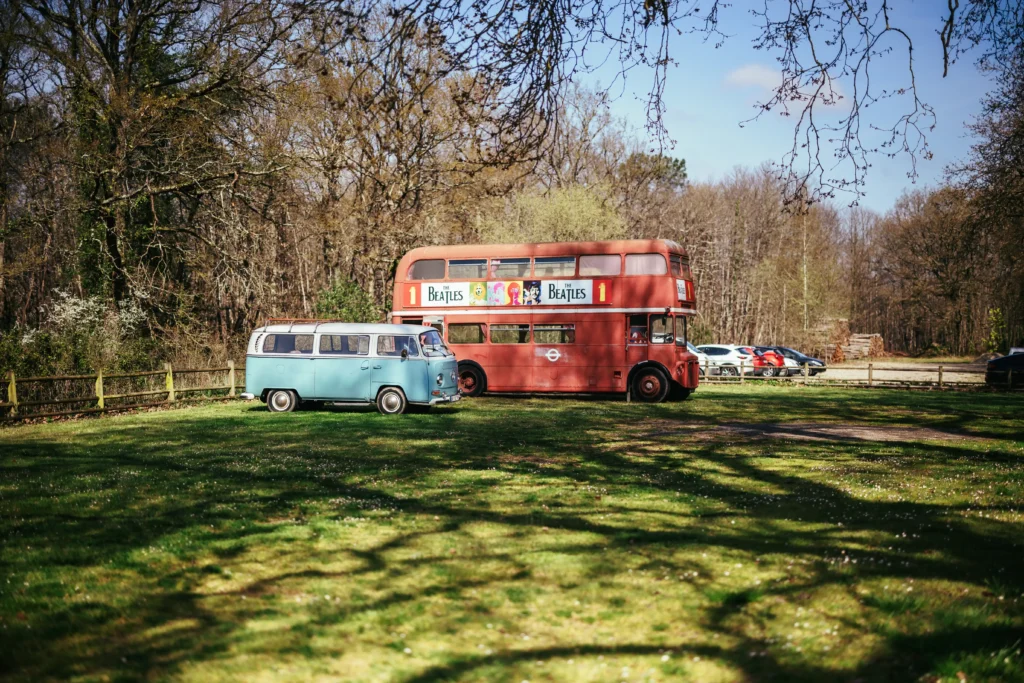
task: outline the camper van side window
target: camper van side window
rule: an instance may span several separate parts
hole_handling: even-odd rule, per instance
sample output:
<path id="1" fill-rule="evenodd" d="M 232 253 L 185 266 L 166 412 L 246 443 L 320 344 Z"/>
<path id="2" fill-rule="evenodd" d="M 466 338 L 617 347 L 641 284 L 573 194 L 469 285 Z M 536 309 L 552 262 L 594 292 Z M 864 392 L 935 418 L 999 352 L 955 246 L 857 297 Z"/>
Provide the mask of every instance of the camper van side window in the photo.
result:
<path id="1" fill-rule="evenodd" d="M 369 351 L 369 335 L 322 335 L 320 338 L 319 353 L 327 355 L 368 355 Z"/>
<path id="2" fill-rule="evenodd" d="M 313 335 L 272 334 L 267 336 L 263 343 L 262 350 L 264 353 L 287 354 L 311 354 L 313 349 Z"/>

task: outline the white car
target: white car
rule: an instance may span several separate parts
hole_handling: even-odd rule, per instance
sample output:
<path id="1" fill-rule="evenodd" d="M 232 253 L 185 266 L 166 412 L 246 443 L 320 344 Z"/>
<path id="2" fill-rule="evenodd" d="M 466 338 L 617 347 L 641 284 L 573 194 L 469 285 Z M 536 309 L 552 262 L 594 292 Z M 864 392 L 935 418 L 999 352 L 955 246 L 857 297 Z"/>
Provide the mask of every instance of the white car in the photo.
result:
<path id="1" fill-rule="evenodd" d="M 702 345 L 696 349 L 706 356 L 710 374 L 717 374 L 738 376 L 742 365 L 744 374 L 754 374 L 753 357 L 735 345 Z M 712 373 L 712 369 L 717 369 L 719 373 Z"/>
<path id="2" fill-rule="evenodd" d="M 696 356 L 699 363 L 699 372 L 700 376 L 704 376 L 707 363 L 708 357 L 692 344 L 692 342 L 687 341 L 686 344 L 688 351 Z"/>

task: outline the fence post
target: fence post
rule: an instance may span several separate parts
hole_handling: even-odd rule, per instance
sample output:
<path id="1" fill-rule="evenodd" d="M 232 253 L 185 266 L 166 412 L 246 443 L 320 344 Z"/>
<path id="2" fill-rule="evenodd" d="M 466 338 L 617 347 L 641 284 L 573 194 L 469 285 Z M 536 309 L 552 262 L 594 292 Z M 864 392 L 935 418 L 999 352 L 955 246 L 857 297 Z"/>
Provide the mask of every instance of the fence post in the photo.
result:
<path id="1" fill-rule="evenodd" d="M 9 378 L 7 394 L 8 401 L 11 405 L 10 411 L 10 415 L 16 415 L 18 411 L 18 403 L 15 374 L 13 370 L 8 372 L 8 380 Z"/>
<path id="2" fill-rule="evenodd" d="M 230 386 L 229 397 L 235 397 L 236 393 L 235 388 L 236 381 L 236 377 L 235 368 L 233 360 L 228 360 L 227 363 L 229 370 L 228 374 L 229 376 L 229 384 Z"/>
<path id="3" fill-rule="evenodd" d="M 104 396 L 103 371 L 101 367 L 97 372 L 97 378 L 95 384 L 95 394 L 97 398 L 97 406 L 101 411 L 105 409 Z"/>
<path id="4" fill-rule="evenodd" d="M 705 378 L 709 378 L 710 377 L 709 364 L 709 360 L 707 357 L 705 360 Z"/>
<path id="5" fill-rule="evenodd" d="M 808 364 L 804 361 L 802 370 L 803 380 L 803 384 L 806 385 L 808 381 L 808 377 L 809 373 L 808 368 Z"/>
<path id="6" fill-rule="evenodd" d="M 873 387 L 873 363 L 868 363 L 868 388 Z"/>
<path id="7" fill-rule="evenodd" d="M 741 359 L 739 366 L 739 381 L 742 385 L 744 382 L 744 363 Z"/>
<path id="8" fill-rule="evenodd" d="M 1008 371 L 1007 388 L 1008 390 L 1012 390 L 1013 387 L 1012 382 L 1013 371 L 1011 367 Z M 12 387 L 13 385 L 13 371 L 12 373 Z"/>
<path id="9" fill-rule="evenodd" d="M 943 371 L 944 369 L 942 365 L 938 365 L 938 385 L 939 389 L 943 389 Z"/>
<path id="10" fill-rule="evenodd" d="M 166 371 L 165 384 L 168 393 L 167 402 L 175 402 L 175 396 L 173 376 L 173 371 L 171 363 L 166 363 L 165 366 Z"/>

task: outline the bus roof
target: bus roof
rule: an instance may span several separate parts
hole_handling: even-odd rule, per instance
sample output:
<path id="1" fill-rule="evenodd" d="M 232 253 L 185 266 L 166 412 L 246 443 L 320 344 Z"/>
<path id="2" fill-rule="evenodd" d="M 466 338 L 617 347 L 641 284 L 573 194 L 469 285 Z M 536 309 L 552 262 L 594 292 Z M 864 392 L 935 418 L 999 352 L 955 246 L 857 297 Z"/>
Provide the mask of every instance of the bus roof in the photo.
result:
<path id="1" fill-rule="evenodd" d="M 575 256 L 587 254 L 652 253 L 667 251 L 675 253 L 686 254 L 686 250 L 673 240 L 621 240 L 578 242 L 556 242 L 509 244 L 473 244 L 430 246 L 416 248 L 408 252 L 402 259 L 403 263 L 415 260 L 437 258 L 466 258 L 548 256 Z"/>
<path id="2" fill-rule="evenodd" d="M 280 333 L 311 334 L 315 332 L 326 334 L 402 334 L 415 335 L 435 328 L 429 326 L 400 324 L 328 322 L 316 323 L 279 323 L 256 328 L 252 333 Z"/>

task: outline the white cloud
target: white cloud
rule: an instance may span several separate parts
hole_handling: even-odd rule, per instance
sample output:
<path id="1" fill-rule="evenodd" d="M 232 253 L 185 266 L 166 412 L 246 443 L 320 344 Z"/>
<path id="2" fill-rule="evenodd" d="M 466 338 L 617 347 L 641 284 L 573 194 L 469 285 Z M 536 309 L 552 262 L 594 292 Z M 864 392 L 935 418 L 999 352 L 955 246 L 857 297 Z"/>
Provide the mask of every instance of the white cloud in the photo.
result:
<path id="1" fill-rule="evenodd" d="M 752 88 L 758 91 L 757 96 L 761 101 L 770 100 L 783 82 L 782 74 L 780 70 L 760 64 L 747 64 L 730 71 L 726 76 L 724 81 L 727 86 L 738 88 Z M 818 105 L 829 109 L 842 110 L 850 109 L 846 94 L 838 80 L 831 80 L 831 88 L 827 87 L 817 95 L 820 101 Z M 805 85 L 800 91 L 808 100 L 815 88 Z"/>
<path id="2" fill-rule="evenodd" d="M 767 92 L 775 90 L 782 83 L 781 74 L 777 69 L 759 64 L 747 64 L 728 73 L 725 79 L 726 84 L 735 87 L 754 87 Z"/>

